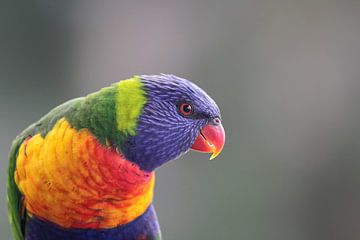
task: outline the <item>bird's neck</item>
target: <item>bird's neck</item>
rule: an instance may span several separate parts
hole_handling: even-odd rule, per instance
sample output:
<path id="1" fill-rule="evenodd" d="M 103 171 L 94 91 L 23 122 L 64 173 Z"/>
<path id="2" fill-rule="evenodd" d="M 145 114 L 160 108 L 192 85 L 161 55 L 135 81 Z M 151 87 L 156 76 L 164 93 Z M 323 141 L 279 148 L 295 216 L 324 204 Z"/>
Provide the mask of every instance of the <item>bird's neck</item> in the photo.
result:
<path id="1" fill-rule="evenodd" d="M 155 173 L 142 171 L 137 165 L 127 160 L 113 148 L 102 145 L 88 129 L 75 130 L 64 118 L 57 122 L 52 130 L 43 138 L 40 134 L 34 136 L 22 145 L 19 152 L 17 163 L 16 181 L 21 191 L 29 193 L 41 190 L 41 194 L 27 194 L 25 201 L 26 206 L 30 214 L 51 222 L 65 228 L 90 229 L 106 229 L 124 225 L 131 222 L 143 214 L 148 208 L 152 202 L 155 177 Z M 31 169 L 36 169 L 37 175 L 29 176 L 24 173 L 29 172 L 35 172 Z"/>

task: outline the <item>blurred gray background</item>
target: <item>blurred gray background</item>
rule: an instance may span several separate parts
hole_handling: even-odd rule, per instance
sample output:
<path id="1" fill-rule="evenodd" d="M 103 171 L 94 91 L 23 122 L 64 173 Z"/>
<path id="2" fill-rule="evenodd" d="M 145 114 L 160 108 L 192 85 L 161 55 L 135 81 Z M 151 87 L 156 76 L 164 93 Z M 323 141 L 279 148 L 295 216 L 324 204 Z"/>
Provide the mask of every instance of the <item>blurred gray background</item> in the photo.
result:
<path id="1" fill-rule="evenodd" d="M 214 161 L 207 161 L 209 155 L 191 152 L 177 161 L 165 166 L 158 171 L 155 202 L 164 238 L 171 240 L 196 239 L 305 240 L 315 239 L 354 240 L 360 237 L 360 0 L 258 0 L 208 1 L 5 1 L 1 0 L 0 12 L 0 140 L 1 164 L 0 227 L 1 239 L 11 239 L 7 215 L 5 186 L 7 167 L 7 155 L 12 139 L 23 129 L 57 105 L 71 98 L 81 96 L 135 74 L 173 73 L 191 80 L 207 91 L 220 106 L 227 135 L 227 142 L 222 154 Z"/>

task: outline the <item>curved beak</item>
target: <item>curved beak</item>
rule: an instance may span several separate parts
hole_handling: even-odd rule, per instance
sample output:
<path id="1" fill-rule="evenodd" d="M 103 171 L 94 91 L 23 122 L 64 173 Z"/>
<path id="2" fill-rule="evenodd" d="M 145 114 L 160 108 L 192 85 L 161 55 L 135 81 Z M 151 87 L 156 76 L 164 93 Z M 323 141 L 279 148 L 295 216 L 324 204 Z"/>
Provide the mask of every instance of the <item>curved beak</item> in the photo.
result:
<path id="1" fill-rule="evenodd" d="M 197 138 L 191 148 L 191 149 L 202 152 L 208 153 L 212 153 L 210 160 L 211 160 L 218 156 L 222 150 L 225 143 L 225 132 L 223 127 L 220 121 L 221 120 L 217 118 L 212 121 L 212 122 L 201 129 L 199 134 Z"/>

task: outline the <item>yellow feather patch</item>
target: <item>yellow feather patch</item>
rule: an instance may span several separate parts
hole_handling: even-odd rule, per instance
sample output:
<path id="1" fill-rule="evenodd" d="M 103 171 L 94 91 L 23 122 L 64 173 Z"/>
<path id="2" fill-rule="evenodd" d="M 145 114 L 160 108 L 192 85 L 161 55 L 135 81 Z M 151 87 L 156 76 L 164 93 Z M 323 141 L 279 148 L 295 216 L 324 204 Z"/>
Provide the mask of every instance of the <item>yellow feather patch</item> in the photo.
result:
<path id="1" fill-rule="evenodd" d="M 116 114 L 117 126 L 120 131 L 126 134 L 135 135 L 136 133 L 137 120 L 140 115 L 144 105 L 146 104 L 146 94 L 142 87 L 144 86 L 141 81 L 139 76 L 134 76 L 133 78 L 121 81 L 117 84 L 118 90 L 116 97 Z"/>

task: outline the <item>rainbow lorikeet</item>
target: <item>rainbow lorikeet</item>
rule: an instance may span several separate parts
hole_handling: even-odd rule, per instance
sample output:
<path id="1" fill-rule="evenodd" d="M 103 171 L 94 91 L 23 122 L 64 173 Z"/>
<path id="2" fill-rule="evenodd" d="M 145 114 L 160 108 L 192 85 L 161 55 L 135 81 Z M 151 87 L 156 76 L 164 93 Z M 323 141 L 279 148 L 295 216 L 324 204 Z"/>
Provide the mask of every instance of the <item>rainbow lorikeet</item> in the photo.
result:
<path id="1" fill-rule="evenodd" d="M 225 142 L 225 134 L 221 123 L 219 107 L 202 89 L 189 81 L 173 75 L 161 75 L 144 75 L 121 81 L 88 96 L 71 100 L 55 108 L 37 122 L 25 129 L 14 141 L 11 149 L 8 179 L 8 201 L 11 224 L 15 240 L 140 240 L 161 239 L 161 234 L 156 214 L 152 204 L 155 174 L 154 170 L 169 161 L 177 158 L 190 149 L 211 153 L 213 158 L 219 154 Z"/>

